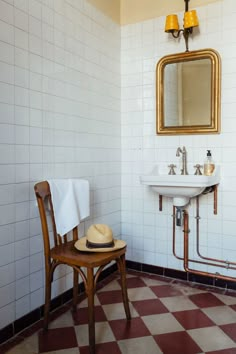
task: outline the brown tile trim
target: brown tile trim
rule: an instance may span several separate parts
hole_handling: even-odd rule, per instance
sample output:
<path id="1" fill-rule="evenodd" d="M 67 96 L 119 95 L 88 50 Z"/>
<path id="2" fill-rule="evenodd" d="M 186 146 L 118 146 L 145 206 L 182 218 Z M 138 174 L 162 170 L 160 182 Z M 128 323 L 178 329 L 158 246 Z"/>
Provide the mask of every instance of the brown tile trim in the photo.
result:
<path id="1" fill-rule="evenodd" d="M 172 269 L 165 268 L 164 271 L 164 276 L 167 277 L 173 278 L 186 281 L 190 280 L 188 278 L 188 273 L 187 273 L 184 271 L 183 271 Z"/>
<path id="2" fill-rule="evenodd" d="M 37 331 L 42 325 L 42 321 L 44 305 L 33 311 L 18 319 L 0 330 L 0 354 L 4 353 L 14 346 L 19 342 L 30 335 Z M 59 316 L 63 313 L 68 310 L 68 307 L 72 298 L 73 292 L 71 288 L 65 292 L 57 297 L 51 300 L 51 313 L 50 317 L 54 318 Z M 112 280 L 113 274 L 117 269 L 116 263 L 106 269 L 100 274 L 97 286 L 98 289 L 102 287 Z M 80 301 L 87 296 L 84 293 L 84 287 L 83 282 L 79 284 Z M 17 334 L 21 332 L 18 337 L 12 338 Z"/>
<path id="3" fill-rule="evenodd" d="M 236 282 L 232 282 L 219 280 L 216 280 L 210 277 L 198 275 L 193 274 L 178 270 L 156 266 L 141 263 L 130 261 L 129 260 L 125 263 L 127 263 L 127 268 L 141 272 L 149 273 L 151 274 L 155 274 L 171 278 L 182 280 L 184 281 L 197 283 L 207 285 L 224 289 L 225 291 L 236 290 Z"/>
<path id="4" fill-rule="evenodd" d="M 9 325 L 0 330 L 0 343 L 8 340 L 12 337 L 13 337 L 14 333 L 14 326 L 13 324 L 9 324 Z"/>
<path id="5" fill-rule="evenodd" d="M 14 322 L 14 333 L 16 334 L 20 332 L 24 329 L 28 327 L 34 323 L 40 320 L 41 316 L 41 309 L 39 308 L 18 319 Z"/>
<path id="6" fill-rule="evenodd" d="M 150 265 L 144 264 L 142 264 L 141 271 L 144 272 L 148 273 L 155 274 L 162 276 L 164 276 L 164 268 L 157 266 Z"/>
<path id="7" fill-rule="evenodd" d="M 210 277 L 199 275 L 193 274 L 189 273 L 191 274 L 188 274 L 188 280 L 195 283 L 200 283 L 206 285 L 214 286 L 214 279 Z M 225 286 L 222 286 L 222 288 L 225 288 Z"/>

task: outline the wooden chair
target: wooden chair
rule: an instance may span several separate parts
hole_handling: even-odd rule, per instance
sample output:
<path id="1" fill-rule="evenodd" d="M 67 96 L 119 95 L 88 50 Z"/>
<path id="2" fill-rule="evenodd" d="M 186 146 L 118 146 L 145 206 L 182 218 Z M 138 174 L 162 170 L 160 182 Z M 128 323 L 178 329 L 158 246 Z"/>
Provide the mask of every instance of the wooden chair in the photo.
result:
<path id="1" fill-rule="evenodd" d="M 52 201 L 50 187 L 47 181 L 37 183 L 34 187 L 40 214 L 44 244 L 45 266 L 45 297 L 44 320 L 44 330 L 48 329 L 51 294 L 51 285 L 54 271 L 58 265 L 65 264 L 73 268 L 73 310 L 76 310 L 78 294 L 78 281 L 80 275 L 84 283 L 88 301 L 89 336 L 90 353 L 95 354 L 95 329 L 94 306 L 94 297 L 97 280 L 104 267 L 112 261 L 116 261 L 121 277 L 121 284 L 124 307 L 127 320 L 131 319 L 127 292 L 125 259 L 126 247 L 115 251 L 100 253 L 91 253 L 78 251 L 74 246 L 75 241 L 78 240 L 78 232 L 77 227 L 73 229 L 73 241 L 68 241 L 67 235 L 61 236 L 57 234 Z M 50 244 L 49 232 L 50 228 L 48 223 L 51 218 L 54 243 L 52 248 Z M 86 268 L 87 274 L 82 270 L 82 266 Z M 48 218 L 46 209 L 49 209 L 49 216 Z M 98 268 L 95 273 L 94 268 Z M 45 200 L 47 203 L 47 208 L 46 207 Z"/>

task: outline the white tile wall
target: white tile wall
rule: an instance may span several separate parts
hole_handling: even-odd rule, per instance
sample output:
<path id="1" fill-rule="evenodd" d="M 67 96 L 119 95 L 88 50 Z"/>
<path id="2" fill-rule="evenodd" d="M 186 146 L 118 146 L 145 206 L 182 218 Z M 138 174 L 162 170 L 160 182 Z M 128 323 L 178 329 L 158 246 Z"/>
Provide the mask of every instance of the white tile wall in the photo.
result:
<path id="1" fill-rule="evenodd" d="M 154 133 L 156 128 L 155 99 L 155 71 L 156 65 L 160 58 L 167 54 L 180 52 L 185 50 L 184 40 L 175 40 L 164 32 L 164 17 L 154 19 L 140 23 L 121 27 L 121 52 L 122 112 L 121 116 L 122 144 L 122 234 L 128 243 L 128 258 L 135 261 L 183 270 L 182 262 L 175 259 L 172 253 L 172 208 L 170 200 L 163 199 L 163 211 L 159 212 L 158 196 L 151 192 L 148 187 L 142 186 L 139 181 L 139 176 L 150 171 L 156 163 L 166 166 L 171 163 L 180 164 L 175 155 L 177 146 L 186 146 L 188 153 L 188 164 L 203 163 L 206 149 L 211 149 L 216 163 L 221 164 L 222 178 L 219 188 L 218 199 L 218 215 L 213 215 L 213 195 L 202 196 L 200 200 L 200 225 L 202 254 L 212 257 L 219 257 L 225 260 L 236 261 L 236 214 L 235 210 L 236 170 L 236 141 L 235 137 L 236 127 L 235 113 L 236 101 L 236 86 L 235 82 L 236 70 L 235 60 L 236 56 L 236 26 L 235 21 L 229 20 L 229 16 L 235 19 L 236 9 L 236 3 L 231 0 L 223 0 L 197 9 L 200 23 L 200 31 L 190 39 L 190 50 L 201 49 L 209 47 L 216 49 L 220 53 L 222 60 L 222 131 L 220 135 L 192 136 L 158 136 Z M 196 256 L 194 244 L 196 236 L 195 219 L 195 201 L 188 208 L 190 216 L 190 254 Z M 183 255 L 182 229 L 180 226 L 177 230 L 177 243 L 176 248 L 179 255 Z M 236 272 L 203 266 L 200 268 L 213 272 L 219 272 L 236 277 Z M 195 268 L 200 269 L 197 264 Z"/>
<path id="2" fill-rule="evenodd" d="M 176 147 L 187 146 L 189 163 L 203 162 L 206 148 L 211 148 L 215 159 L 222 167 L 222 180 L 219 188 L 218 215 L 213 215 L 212 195 L 201 197 L 200 206 L 201 220 L 200 224 L 202 253 L 230 260 L 236 260 L 235 206 L 234 197 L 236 189 L 236 125 L 235 121 L 236 31 L 235 21 L 229 21 L 229 16 L 235 17 L 236 9 L 235 0 L 224 0 L 199 8 L 200 33 L 190 39 L 190 50 L 211 47 L 220 52 L 222 59 L 222 131 L 221 135 L 161 137 L 155 135 L 155 67 L 158 60 L 165 54 L 184 51 L 184 41 L 175 41 L 163 32 L 164 17 L 126 26 L 121 28 L 103 15 L 84 0 L 0 0 L 0 221 L 0 329 L 43 303 L 43 259 L 41 231 L 33 191 L 33 184 L 40 179 L 63 177 L 84 177 L 91 182 L 91 218 L 81 226 L 81 235 L 91 222 L 109 222 L 117 236 L 121 234 L 128 244 L 128 259 L 171 268 L 182 269 L 182 262 L 174 258 L 171 251 L 172 233 L 172 207 L 169 200 L 163 200 L 163 211 L 159 212 L 158 197 L 139 184 L 139 175 L 147 172 L 156 164 L 161 163 L 165 166 L 171 162 L 178 163 L 175 156 Z M 53 297 L 71 287 L 72 281 L 71 275 L 62 268 L 56 274 L 53 286 Z M 195 256 L 194 244 L 195 234 L 195 201 L 189 206 L 191 232 L 190 237 L 190 255 Z M 177 254 L 183 255 L 182 231 L 177 229 Z M 236 276 L 235 272 L 226 270 L 225 274 Z M 120 52 L 122 64 L 120 73 Z M 120 115 L 120 97 L 122 113 Z"/>
<path id="3" fill-rule="evenodd" d="M 121 158 L 120 89 L 120 27 L 102 14 L 84 0 L 8 0 L 0 0 L 0 299 L 0 329 L 41 305 L 44 299 L 43 278 L 43 249 L 40 223 L 34 197 L 33 186 L 35 182 L 45 178 L 81 177 L 89 179 L 91 190 L 91 217 L 81 227 L 81 235 L 92 222 L 105 222 L 112 226 L 116 235 L 120 235 L 121 183 Z M 64 271 L 57 276 L 53 289 L 54 297 L 72 286 L 71 275 Z"/>

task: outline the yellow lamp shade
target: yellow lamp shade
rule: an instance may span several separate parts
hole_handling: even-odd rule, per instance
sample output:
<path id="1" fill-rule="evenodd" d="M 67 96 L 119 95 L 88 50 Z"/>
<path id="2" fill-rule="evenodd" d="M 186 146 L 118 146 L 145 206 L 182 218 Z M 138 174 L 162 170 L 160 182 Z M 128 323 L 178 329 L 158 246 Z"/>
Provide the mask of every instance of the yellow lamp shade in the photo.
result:
<path id="1" fill-rule="evenodd" d="M 179 26 L 178 19 L 177 15 L 173 14 L 169 15 L 166 18 L 165 28 L 165 32 L 177 31 L 179 30 Z"/>
<path id="2" fill-rule="evenodd" d="M 185 12 L 184 17 L 184 28 L 189 28 L 198 26 L 199 24 L 197 15 L 196 10 L 191 10 L 193 11 L 189 11 Z"/>

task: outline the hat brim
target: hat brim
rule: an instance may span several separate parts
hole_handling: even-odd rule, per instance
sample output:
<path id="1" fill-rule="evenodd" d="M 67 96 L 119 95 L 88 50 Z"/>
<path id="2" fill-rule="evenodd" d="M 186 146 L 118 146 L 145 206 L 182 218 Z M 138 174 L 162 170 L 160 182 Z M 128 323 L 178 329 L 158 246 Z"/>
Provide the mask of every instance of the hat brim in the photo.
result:
<path id="1" fill-rule="evenodd" d="M 118 240 L 114 239 L 114 245 L 113 247 L 105 248 L 88 248 L 86 245 L 87 238 L 86 237 L 82 237 L 82 238 L 76 241 L 74 245 L 79 251 L 90 252 L 109 252 L 124 248 L 127 245 L 125 241 L 121 240 Z"/>

